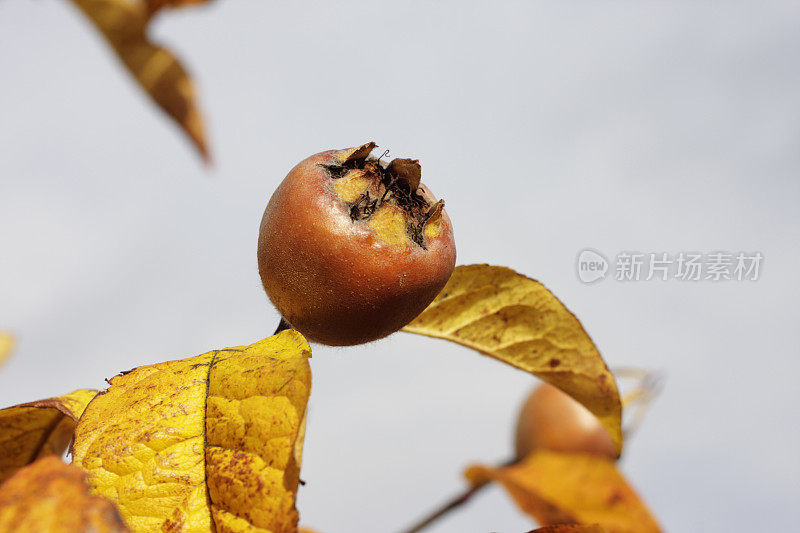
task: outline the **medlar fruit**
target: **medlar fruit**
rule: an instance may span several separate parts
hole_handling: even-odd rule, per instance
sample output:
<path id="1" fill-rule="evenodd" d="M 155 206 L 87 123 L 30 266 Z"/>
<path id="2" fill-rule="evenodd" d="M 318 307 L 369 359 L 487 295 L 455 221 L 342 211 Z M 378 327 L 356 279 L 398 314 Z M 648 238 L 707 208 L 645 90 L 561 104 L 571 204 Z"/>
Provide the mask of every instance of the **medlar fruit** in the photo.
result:
<path id="1" fill-rule="evenodd" d="M 529 396 L 522 407 L 518 420 L 516 431 L 516 455 L 520 459 L 539 449 L 563 452 L 582 452 L 616 459 L 617 455 L 613 441 L 596 417 L 582 405 L 556 387 L 545 383 L 537 387 Z"/>
<path id="2" fill-rule="evenodd" d="M 259 273 L 267 295 L 286 321 L 311 341 L 338 346 L 361 344 L 384 337 L 400 329 L 423 311 L 445 285 L 454 268 L 456 253 L 451 222 L 443 208 L 444 202 L 436 199 L 426 187 L 420 184 L 421 168 L 417 160 L 396 159 L 387 164 L 370 155 L 376 144 L 368 143 L 356 148 L 325 151 L 307 158 L 291 170 L 270 199 L 261 222 L 258 246 Z"/>

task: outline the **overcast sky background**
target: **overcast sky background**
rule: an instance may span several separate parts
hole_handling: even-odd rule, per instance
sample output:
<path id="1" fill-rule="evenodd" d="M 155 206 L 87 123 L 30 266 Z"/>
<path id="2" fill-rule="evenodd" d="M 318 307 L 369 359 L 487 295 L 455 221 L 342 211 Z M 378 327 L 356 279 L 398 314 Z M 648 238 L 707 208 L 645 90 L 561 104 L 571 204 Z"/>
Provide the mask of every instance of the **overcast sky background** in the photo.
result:
<path id="1" fill-rule="evenodd" d="M 18 335 L 18 349 L 0 372 L 0 404 L 7 405 L 103 384 L 120 370 L 255 341 L 271 334 L 278 319 L 260 288 L 255 255 L 259 218 L 273 189 L 295 163 L 314 152 L 375 141 L 395 155 L 419 157 L 425 182 L 444 199 L 455 227 L 459 264 L 482 262 L 506 265 L 543 282 L 579 317 L 610 365 L 635 365 L 662 370 L 667 386 L 627 450 L 621 466 L 669 532 L 791 530 L 800 522 L 800 457 L 798 327 L 800 209 L 800 6 L 759 3 L 491 3 L 448 2 L 340 3 L 218 1 L 206 7 L 163 14 L 153 28 L 194 74 L 209 128 L 215 165 L 207 171 L 177 129 L 146 100 L 87 22 L 67 1 L 4 0 L 0 9 L 0 325 Z M 536 380 L 521 372 L 449 343 L 399 333 L 383 341 L 352 349 L 313 348 L 314 382 L 298 506 L 302 523 L 326 533 L 397 531 L 464 486 L 460 471 L 471 462 L 507 459 L 517 407 Z M 603 282 L 584 286 L 575 275 L 575 258 L 585 246 L 604 252 L 759 251 L 766 257 L 758 282 Z M 534 525 L 495 487 L 430 532 L 525 532 Z"/>

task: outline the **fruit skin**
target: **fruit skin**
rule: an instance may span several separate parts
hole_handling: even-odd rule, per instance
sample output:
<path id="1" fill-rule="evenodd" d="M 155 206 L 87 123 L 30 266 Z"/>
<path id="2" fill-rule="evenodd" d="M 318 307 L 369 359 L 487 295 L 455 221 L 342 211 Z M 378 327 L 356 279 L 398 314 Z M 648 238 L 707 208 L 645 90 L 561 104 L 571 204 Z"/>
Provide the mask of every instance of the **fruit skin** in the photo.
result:
<path id="1" fill-rule="evenodd" d="M 615 447 L 611 438 L 596 418 L 584 407 L 561 390 L 544 382 L 530 394 L 523 405 L 518 420 L 516 431 L 516 450 L 517 458 L 523 458 L 538 449 L 543 449 L 562 452 L 580 452 L 603 456 L 613 459 L 617 458 Z"/>
<path id="2" fill-rule="evenodd" d="M 354 345 L 382 338 L 400 329 L 423 311 L 445 285 L 454 268 L 456 253 L 451 223 L 446 213 L 442 210 L 439 235 L 425 235 L 425 249 L 411 241 L 389 245 L 364 221 L 353 221 L 347 204 L 335 193 L 332 179 L 325 166 L 340 164 L 353 149 L 325 151 L 307 158 L 292 169 L 274 193 L 267 206 L 261 223 L 258 247 L 259 274 L 269 298 L 289 324 L 311 341 L 334 346 Z M 429 191 L 420 186 L 427 201 L 433 198 Z"/>

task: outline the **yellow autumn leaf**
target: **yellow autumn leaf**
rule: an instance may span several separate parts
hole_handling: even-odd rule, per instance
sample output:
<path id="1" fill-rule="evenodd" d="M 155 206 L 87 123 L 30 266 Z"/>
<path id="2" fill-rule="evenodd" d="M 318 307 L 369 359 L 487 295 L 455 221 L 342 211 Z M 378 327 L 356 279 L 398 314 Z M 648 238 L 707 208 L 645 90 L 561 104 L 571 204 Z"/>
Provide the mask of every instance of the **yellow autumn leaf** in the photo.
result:
<path id="1" fill-rule="evenodd" d="M 210 0 L 145 0 L 148 7 L 148 10 L 151 15 L 163 8 L 176 8 L 199 4 L 208 2 Z"/>
<path id="2" fill-rule="evenodd" d="M 610 533 L 656 533 L 660 531 L 659 526 L 647 508 L 617 469 L 615 462 L 605 457 L 586 454 L 562 453 L 541 450 L 532 454 L 518 463 L 501 467 L 471 466 L 464 474 L 472 484 L 482 484 L 491 481 L 500 482 L 510 494 L 522 511 L 529 514 L 541 524 L 547 525 L 563 523 L 598 524 Z"/>
<path id="3" fill-rule="evenodd" d="M 609 433 L 619 453 L 622 449 L 621 402 L 615 381 L 594 344 L 576 317 L 543 285 L 508 268 L 488 265 L 457 266 L 445 287 L 427 309 L 403 329 L 409 332 L 453 341 L 531 373 L 564 391 L 583 405 L 597 417 Z"/>
<path id="4" fill-rule="evenodd" d="M 182 65 L 169 50 L 151 43 L 147 35 L 147 27 L 150 16 L 149 5 L 143 0 L 71 0 L 75 5 L 86 15 L 103 35 L 127 69 L 158 106 L 170 116 L 190 138 L 205 160 L 209 159 L 202 118 L 195 100 L 195 90 L 192 82 Z"/>
<path id="5" fill-rule="evenodd" d="M 90 495 L 84 480 L 85 474 L 78 468 L 64 463 L 57 457 L 49 457 L 37 461 L 21 469 L 0 487 L 0 531 L 20 533 L 124 533 L 128 531 L 112 503 L 104 498 Z"/>
<path id="6" fill-rule="evenodd" d="M 0 484 L 21 468 L 39 458 L 51 455 L 61 456 L 67 449 L 77 422 L 86 407 L 98 391 L 90 390 L 78 390 L 62 396 L 18 405 L 0 410 Z"/>
<path id="7" fill-rule="evenodd" d="M 294 503 L 299 479 L 301 446 L 306 405 L 310 389 L 309 347 L 304 338 L 294 330 L 287 330 L 250 346 L 217 350 L 196 357 L 141 367 L 111 379 L 109 390 L 98 396 L 84 413 L 75 432 L 74 463 L 88 472 L 87 481 L 92 492 L 114 500 L 128 527 L 135 532 L 165 531 L 200 532 L 296 532 L 298 516 Z"/>
<path id="8" fill-rule="evenodd" d="M 14 339 L 12 335 L 6 332 L 0 331 L 0 366 L 11 352 L 13 348 L 14 344 Z"/>

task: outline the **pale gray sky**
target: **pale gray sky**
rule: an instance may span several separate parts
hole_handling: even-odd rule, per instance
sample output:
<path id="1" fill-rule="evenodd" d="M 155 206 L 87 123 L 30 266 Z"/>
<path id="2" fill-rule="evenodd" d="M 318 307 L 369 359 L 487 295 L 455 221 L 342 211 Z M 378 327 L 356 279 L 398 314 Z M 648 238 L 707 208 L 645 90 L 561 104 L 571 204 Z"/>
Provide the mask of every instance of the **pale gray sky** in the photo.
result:
<path id="1" fill-rule="evenodd" d="M 141 94 L 91 28 L 66 1 L 7 0 L 0 5 L 0 325 L 19 334 L 18 350 L 0 373 L 0 404 L 5 405 L 104 384 L 103 379 L 133 366 L 199 354 L 213 348 L 253 342 L 271 333 L 278 318 L 261 291 L 255 259 L 258 223 L 270 193 L 295 162 L 315 152 L 374 140 L 397 155 L 421 158 L 424 180 L 446 203 L 455 228 L 460 264 L 483 262 L 506 265 L 542 281 L 578 315 L 610 365 L 640 365 L 666 372 L 666 388 L 626 453 L 622 468 L 670 532 L 789 530 L 799 522 L 798 336 L 800 176 L 800 7 L 782 4 L 542 2 L 316 3 L 217 1 L 206 8 L 167 13 L 155 24 L 155 33 L 182 57 L 197 81 L 216 163 L 207 172 L 187 143 Z M 302 523 L 326 533 L 398 530 L 462 487 L 461 471 L 469 462 L 506 459 L 517 406 L 535 381 L 523 373 L 443 341 L 402 334 L 353 350 L 314 347 L 314 379 L 299 505 Z M 760 251 L 766 257 L 759 282 L 619 282 L 609 279 L 588 287 L 576 278 L 575 257 L 586 246 L 603 252 Z M 435 532 L 522 532 L 534 527 L 497 488 L 435 527 Z"/>

